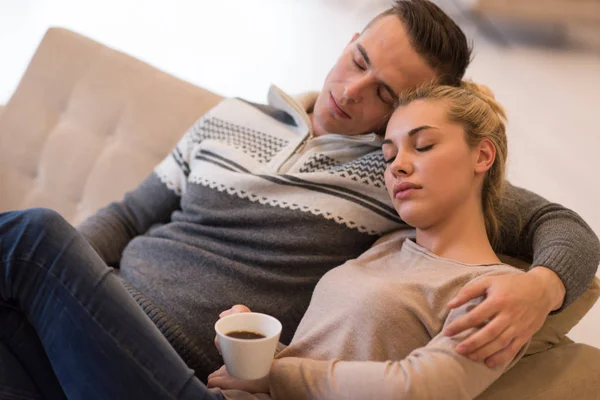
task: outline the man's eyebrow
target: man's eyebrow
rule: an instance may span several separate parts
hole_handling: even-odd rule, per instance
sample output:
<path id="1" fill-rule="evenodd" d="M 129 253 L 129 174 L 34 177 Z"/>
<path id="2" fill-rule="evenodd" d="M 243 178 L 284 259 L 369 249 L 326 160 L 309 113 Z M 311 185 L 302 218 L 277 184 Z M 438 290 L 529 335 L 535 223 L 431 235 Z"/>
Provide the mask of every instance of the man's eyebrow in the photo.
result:
<path id="1" fill-rule="evenodd" d="M 368 67 L 371 65 L 370 59 L 366 51 L 362 45 L 358 43 L 357 42 L 357 47 L 359 51 L 364 59 Z M 397 100 L 398 96 L 390 86 L 384 82 L 380 82 L 381 84 L 394 100 L 395 101 Z"/>
<path id="2" fill-rule="evenodd" d="M 364 48 L 361 44 L 357 43 L 357 47 L 359 51 L 362 55 L 365 60 L 366 64 L 370 66 L 370 59 L 367 54 L 366 50 Z"/>

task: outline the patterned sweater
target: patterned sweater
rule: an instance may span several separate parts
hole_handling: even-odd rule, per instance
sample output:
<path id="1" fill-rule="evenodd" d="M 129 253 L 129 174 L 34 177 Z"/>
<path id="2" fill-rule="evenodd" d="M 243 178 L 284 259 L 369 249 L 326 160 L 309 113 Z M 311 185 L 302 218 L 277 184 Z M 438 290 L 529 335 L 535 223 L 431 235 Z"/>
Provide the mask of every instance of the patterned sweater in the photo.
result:
<path id="1" fill-rule="evenodd" d="M 226 99 L 197 121 L 182 138 L 173 151 L 136 189 L 125 195 L 124 199 L 100 210 L 78 227 L 80 231 L 109 265 L 119 265 L 121 277 L 163 309 L 165 314 L 180 324 L 184 334 L 190 338 L 204 370 L 196 373 L 203 377 L 220 366 L 222 361 L 212 342 L 214 335 L 213 325 L 219 313 L 237 303 L 247 304 L 251 309 L 277 316 L 283 323 L 282 342 L 289 342 L 308 305 L 315 285 L 326 272 L 365 251 L 383 234 L 405 227 L 392 206 L 383 181 L 384 161 L 380 148 L 381 138 L 374 134 L 351 136 L 330 134 L 307 140 L 311 131 L 310 119 L 302 106 L 277 88 L 271 87 L 268 106 L 254 105 L 238 99 Z M 599 244 L 591 229 L 575 214 L 522 189 L 509 186 L 509 195 L 516 201 L 506 208 L 503 219 L 508 222 L 499 250 L 513 256 L 528 258 L 557 272 L 567 287 L 565 306 L 585 290 L 593 278 L 600 257 Z"/>

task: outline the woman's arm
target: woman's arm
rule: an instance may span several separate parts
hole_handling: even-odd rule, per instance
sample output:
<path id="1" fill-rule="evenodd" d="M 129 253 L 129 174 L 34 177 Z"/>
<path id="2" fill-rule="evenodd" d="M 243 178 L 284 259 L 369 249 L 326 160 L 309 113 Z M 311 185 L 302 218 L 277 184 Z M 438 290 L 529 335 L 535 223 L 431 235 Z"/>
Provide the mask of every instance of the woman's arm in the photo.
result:
<path id="1" fill-rule="evenodd" d="M 375 362 L 361 361 L 324 361 L 296 358 L 283 358 L 274 361 L 270 376 L 270 392 L 273 399 L 302 399 L 398 399 L 443 398 L 451 399 L 474 398 L 485 390 L 523 355 L 524 347 L 515 359 L 495 368 L 489 368 L 482 362 L 473 361 L 455 351 L 455 345 L 478 329 L 472 329 L 453 337 L 447 337 L 440 333 L 431 340 L 425 347 L 413 350 L 405 359 L 398 361 Z M 482 299 L 478 298 L 450 312 L 445 325 L 465 314 L 468 310 L 480 303 Z"/>

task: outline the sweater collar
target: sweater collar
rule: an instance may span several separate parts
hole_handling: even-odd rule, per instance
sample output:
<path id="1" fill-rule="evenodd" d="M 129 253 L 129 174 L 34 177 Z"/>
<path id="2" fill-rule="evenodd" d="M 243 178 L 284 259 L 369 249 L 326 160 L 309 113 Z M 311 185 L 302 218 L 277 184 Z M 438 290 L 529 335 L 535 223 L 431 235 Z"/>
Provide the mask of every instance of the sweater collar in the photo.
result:
<path id="1" fill-rule="evenodd" d="M 275 85 L 271 85 L 268 94 L 268 101 L 269 105 L 287 112 L 294 120 L 299 130 L 305 133 L 312 132 L 312 124 L 308 113 L 312 111 L 316 102 L 319 92 L 313 91 L 304 93 L 295 97 L 289 95 Z M 355 135 L 351 136 L 340 134 L 331 134 L 337 137 L 346 139 L 350 141 L 359 141 L 377 148 L 381 147 L 383 138 L 375 133 L 367 133 L 369 134 Z"/>

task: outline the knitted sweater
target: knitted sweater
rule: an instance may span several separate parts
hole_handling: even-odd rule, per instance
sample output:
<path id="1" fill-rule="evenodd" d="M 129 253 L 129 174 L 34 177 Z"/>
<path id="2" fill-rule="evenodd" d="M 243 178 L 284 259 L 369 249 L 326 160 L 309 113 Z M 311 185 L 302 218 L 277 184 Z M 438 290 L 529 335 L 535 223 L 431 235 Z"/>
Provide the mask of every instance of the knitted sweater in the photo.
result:
<path id="1" fill-rule="evenodd" d="M 119 265 L 121 277 L 163 309 L 168 316 L 180 323 L 184 333 L 193 341 L 207 374 L 223 363 L 212 342 L 214 335 L 213 325 L 219 313 L 237 303 L 247 304 L 253 310 L 273 315 L 283 322 L 282 342 L 288 343 L 305 311 L 316 283 L 328 270 L 360 255 L 383 234 L 405 227 L 392 206 L 383 181 L 384 161 L 380 148 L 381 139 L 375 134 L 352 136 L 330 134 L 307 140 L 311 130 L 310 119 L 301 105 L 273 86 L 269 93 L 269 106 L 258 106 L 236 99 L 226 99 L 197 121 L 154 172 L 122 200 L 99 210 L 78 228 L 108 264 Z M 534 263 L 552 268 L 562 279 L 567 289 L 566 306 L 588 287 L 597 267 L 600 254 L 598 241 L 590 229 L 577 215 L 530 192 L 509 185 L 509 194 L 516 202 L 505 208 L 503 219 L 509 222 L 498 250 L 513 256 L 533 259 Z"/>
<path id="2" fill-rule="evenodd" d="M 270 372 L 271 398 L 291 400 L 310 399 L 314 400 L 375 399 L 472 399 L 481 393 L 523 355 L 524 347 L 515 359 L 494 369 L 456 353 L 456 343 L 478 329 L 472 329 L 454 337 L 446 337 L 441 331 L 447 325 L 481 302 L 482 298 L 476 299 L 450 312 L 446 304 L 466 284 L 484 276 L 524 272 L 504 264 L 484 265 L 465 264 L 439 257 L 421 247 L 400 232 L 379 243 L 358 258 L 328 272 L 316 286 L 310 305 L 290 345 L 278 354 Z M 225 397 L 231 400 L 270 398 L 266 395 L 252 395 L 239 391 L 224 391 Z"/>

